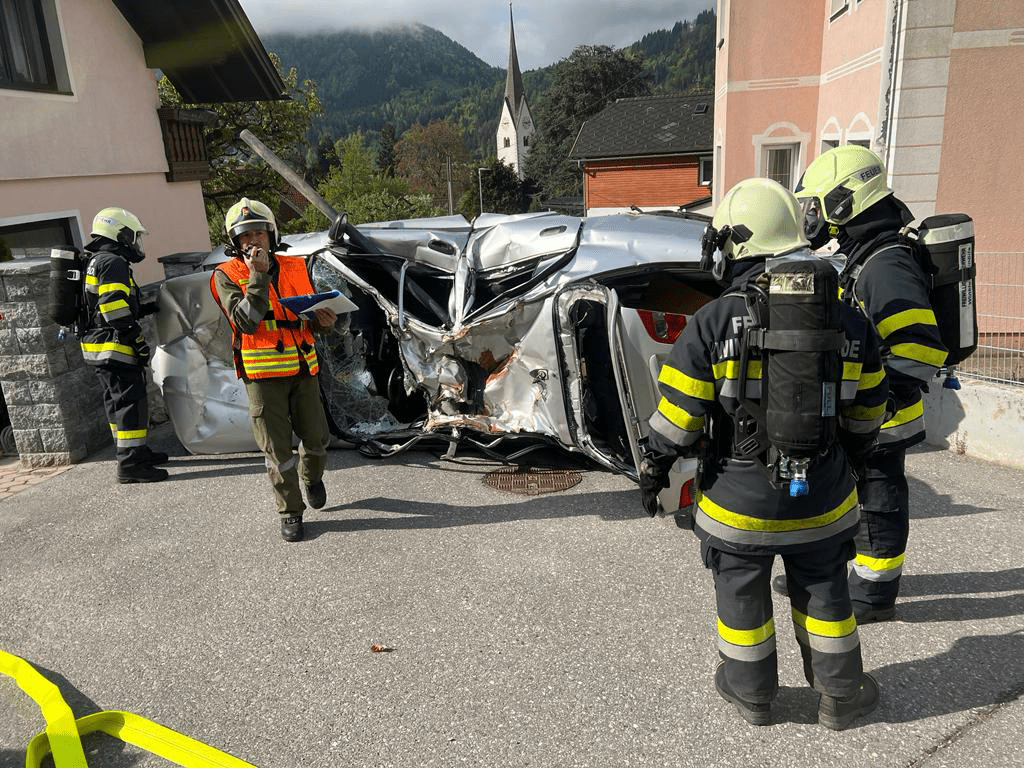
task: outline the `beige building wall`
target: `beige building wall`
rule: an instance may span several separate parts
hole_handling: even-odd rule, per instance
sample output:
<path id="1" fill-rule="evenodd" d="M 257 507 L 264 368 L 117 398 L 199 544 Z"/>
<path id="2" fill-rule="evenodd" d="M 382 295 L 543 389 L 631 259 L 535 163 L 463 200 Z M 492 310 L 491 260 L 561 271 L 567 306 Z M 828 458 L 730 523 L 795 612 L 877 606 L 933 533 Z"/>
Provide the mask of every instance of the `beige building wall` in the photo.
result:
<path id="1" fill-rule="evenodd" d="M 4 147 L 0 164 L 0 227 L 56 218 L 71 218 L 86 243 L 93 215 L 104 206 L 121 205 L 139 216 L 151 234 L 143 242 L 149 257 L 134 270 L 140 284 L 161 279 L 164 273 L 156 258 L 170 253 L 207 250 L 210 246 L 199 182 L 167 183 L 164 174 L 168 170 L 157 112 L 159 103 L 154 72 L 146 67 L 141 42 L 110 0 L 56 0 L 55 4 L 66 66 L 70 95 L 0 89 L 0 146 Z"/>

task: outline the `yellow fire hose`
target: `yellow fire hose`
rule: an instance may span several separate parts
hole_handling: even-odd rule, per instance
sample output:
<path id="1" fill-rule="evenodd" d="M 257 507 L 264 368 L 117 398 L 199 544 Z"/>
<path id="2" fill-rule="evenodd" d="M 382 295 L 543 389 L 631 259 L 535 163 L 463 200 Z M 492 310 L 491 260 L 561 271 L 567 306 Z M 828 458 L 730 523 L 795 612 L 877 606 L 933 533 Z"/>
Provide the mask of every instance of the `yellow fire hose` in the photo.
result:
<path id="1" fill-rule="evenodd" d="M 55 768 L 88 768 L 80 736 L 99 731 L 186 768 L 255 768 L 255 766 L 137 715 L 118 711 L 103 711 L 76 719 L 57 686 L 44 678 L 31 664 L 0 649 L 0 673 L 12 678 L 17 684 L 39 707 L 46 722 L 46 729 L 31 740 L 26 751 L 26 768 L 39 768 L 44 757 L 52 753 Z"/>

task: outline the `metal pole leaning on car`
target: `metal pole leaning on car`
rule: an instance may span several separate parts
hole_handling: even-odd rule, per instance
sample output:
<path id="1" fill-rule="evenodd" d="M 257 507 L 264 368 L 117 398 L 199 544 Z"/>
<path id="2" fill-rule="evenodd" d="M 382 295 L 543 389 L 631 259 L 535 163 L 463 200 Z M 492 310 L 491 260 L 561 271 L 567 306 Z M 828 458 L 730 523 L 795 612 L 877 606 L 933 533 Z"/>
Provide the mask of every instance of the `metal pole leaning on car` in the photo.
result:
<path id="1" fill-rule="evenodd" d="M 243 129 L 239 136 L 247 145 L 319 210 L 333 223 L 339 214 L 330 206 L 317 191 L 296 173 L 267 146 L 247 129 Z"/>

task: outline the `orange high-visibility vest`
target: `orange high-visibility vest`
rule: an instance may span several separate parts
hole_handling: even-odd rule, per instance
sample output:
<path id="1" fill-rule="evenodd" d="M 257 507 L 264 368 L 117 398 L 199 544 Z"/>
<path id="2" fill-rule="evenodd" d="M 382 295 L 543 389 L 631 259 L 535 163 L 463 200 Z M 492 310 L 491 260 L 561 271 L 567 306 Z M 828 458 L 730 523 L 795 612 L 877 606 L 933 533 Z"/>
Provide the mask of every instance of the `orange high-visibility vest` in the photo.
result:
<path id="1" fill-rule="evenodd" d="M 233 346 L 236 374 L 243 380 L 293 376 L 301 371 L 300 361 L 304 360 L 311 375 L 318 374 L 318 364 L 313 335 L 308 321 L 299 318 L 280 304 L 279 295 L 294 296 L 314 293 L 304 262 L 301 258 L 275 254 L 279 267 L 279 272 L 276 286 L 272 283 L 270 289 L 271 310 L 260 322 L 254 333 L 241 333 L 228 318 L 233 330 Z M 241 259 L 233 258 L 217 267 L 246 293 L 249 281 L 249 268 Z M 220 304 L 214 282 L 215 276 L 211 275 L 211 289 Z"/>

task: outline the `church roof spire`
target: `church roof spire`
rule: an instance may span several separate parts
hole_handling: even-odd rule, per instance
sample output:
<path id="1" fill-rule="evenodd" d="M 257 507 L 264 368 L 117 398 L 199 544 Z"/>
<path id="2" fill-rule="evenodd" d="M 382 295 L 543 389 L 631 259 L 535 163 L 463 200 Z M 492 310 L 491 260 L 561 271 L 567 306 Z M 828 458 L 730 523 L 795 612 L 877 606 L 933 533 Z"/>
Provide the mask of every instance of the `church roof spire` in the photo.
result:
<path id="1" fill-rule="evenodd" d="M 513 115 L 513 119 L 517 118 L 520 106 L 525 97 L 523 82 L 517 55 L 512 14 L 512 5 L 510 1 L 510 37 L 508 66 L 506 83 L 505 96 Z"/>

